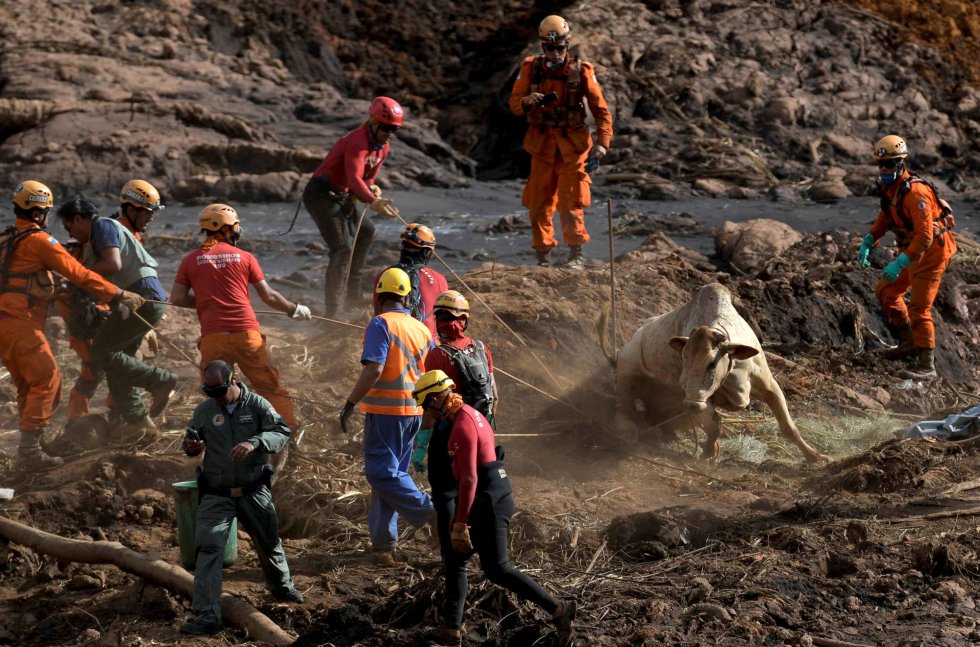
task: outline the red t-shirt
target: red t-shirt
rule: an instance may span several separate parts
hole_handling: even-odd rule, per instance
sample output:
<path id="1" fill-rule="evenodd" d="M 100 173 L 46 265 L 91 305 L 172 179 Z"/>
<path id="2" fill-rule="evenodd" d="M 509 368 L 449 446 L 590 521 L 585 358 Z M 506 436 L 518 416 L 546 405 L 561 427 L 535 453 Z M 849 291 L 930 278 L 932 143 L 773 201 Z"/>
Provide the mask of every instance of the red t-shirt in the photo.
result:
<path id="1" fill-rule="evenodd" d="M 337 141 L 326 157 L 314 172 L 312 177 L 325 177 L 334 188 L 343 191 L 351 191 L 362 203 L 371 203 L 375 199 L 368 186 L 372 184 L 389 152 L 388 142 L 379 148 L 373 147 L 367 125 L 365 125 L 347 133 Z"/>
<path id="2" fill-rule="evenodd" d="M 202 248 L 188 254 L 180 264 L 175 282 L 194 290 L 197 310 L 202 336 L 215 333 L 228 333 L 259 329 L 259 324 L 250 302 L 249 286 L 265 279 L 257 260 L 251 253 L 237 248 L 225 242 L 220 242 L 207 250 Z"/>
<path id="3" fill-rule="evenodd" d="M 469 337 L 464 337 L 447 342 L 442 340 L 440 345 L 431 351 L 427 357 L 425 363 L 426 371 L 435 370 L 443 370 L 454 382 L 458 384 L 460 380 L 458 370 L 449 353 L 441 348 L 442 345 L 448 345 L 458 350 L 464 351 L 475 348 L 474 340 Z M 489 373 L 493 374 L 493 362 L 490 349 L 484 342 L 484 349 L 486 353 Z"/>
<path id="4" fill-rule="evenodd" d="M 476 494 L 477 478 L 477 466 L 496 461 L 495 441 L 492 428 L 483 415 L 465 403 L 455 415 L 448 443 L 448 450 L 452 460 L 453 475 L 459 483 L 457 508 L 455 523 L 466 523 Z"/>

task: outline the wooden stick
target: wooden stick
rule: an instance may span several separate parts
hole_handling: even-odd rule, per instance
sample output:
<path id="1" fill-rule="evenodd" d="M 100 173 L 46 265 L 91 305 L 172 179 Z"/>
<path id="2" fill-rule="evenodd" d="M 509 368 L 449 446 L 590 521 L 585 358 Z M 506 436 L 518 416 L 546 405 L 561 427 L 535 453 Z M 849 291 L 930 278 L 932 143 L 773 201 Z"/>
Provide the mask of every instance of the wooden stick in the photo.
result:
<path id="1" fill-rule="evenodd" d="M 811 636 L 813 644 L 819 647 L 870 647 L 867 645 L 832 639 L 822 638 Z"/>
<path id="2" fill-rule="evenodd" d="M 52 556 L 63 561 L 97 564 L 112 564 L 126 572 L 140 577 L 190 599 L 193 594 L 193 576 L 180 567 L 172 565 L 160 558 L 154 559 L 125 547 L 117 541 L 99 541 L 89 542 L 69 539 L 33 528 L 0 515 L 0 536 L 10 541 L 30 548 L 38 553 Z M 240 598 L 222 592 L 220 602 L 223 616 L 231 624 L 247 631 L 251 639 L 276 645 L 292 645 L 295 639 L 254 607 Z"/>

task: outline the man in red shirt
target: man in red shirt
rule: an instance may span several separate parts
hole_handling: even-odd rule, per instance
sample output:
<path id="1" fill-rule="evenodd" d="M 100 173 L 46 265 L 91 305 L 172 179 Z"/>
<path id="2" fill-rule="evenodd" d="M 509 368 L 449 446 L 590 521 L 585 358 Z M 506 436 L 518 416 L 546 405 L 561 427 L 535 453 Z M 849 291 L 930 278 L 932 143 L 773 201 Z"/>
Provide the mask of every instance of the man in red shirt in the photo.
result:
<path id="1" fill-rule="evenodd" d="M 347 294 L 349 304 L 357 297 L 352 292 L 359 283 L 359 277 L 375 235 L 375 225 L 366 219 L 358 223 L 357 201 L 370 205 L 371 209 L 383 217 L 394 218 L 399 214 L 391 200 L 381 197 L 381 189 L 374 183 L 379 171 L 389 153 L 389 138 L 403 123 L 403 109 L 394 99 L 381 96 L 371 102 L 368 120 L 358 128 L 347 133 L 336 143 L 312 176 L 304 191 L 303 202 L 312 217 L 328 247 L 329 261 L 325 277 L 325 297 L 326 317 L 335 316 L 341 307 L 342 294 Z"/>
<path id="2" fill-rule="evenodd" d="M 481 567 L 489 580 L 550 613 L 557 632 L 556 645 L 567 647 L 572 644 L 576 603 L 572 600 L 559 602 L 526 574 L 510 564 L 507 549 L 507 533 L 515 508 L 511 485 L 503 465 L 503 448 L 495 445 L 494 431 L 481 413 L 463 402 L 462 396 L 450 390 L 456 385 L 443 371 L 429 370 L 417 382 L 413 394 L 426 415 L 438 419 L 431 446 L 430 482 L 446 579 L 444 625 L 436 630 L 433 637 L 441 644 L 460 645 L 462 620 L 467 588 L 466 564 L 474 553 L 479 554 Z"/>
<path id="3" fill-rule="evenodd" d="M 311 320 L 311 313 L 308 307 L 289 301 L 269 286 L 256 258 L 252 254 L 236 247 L 241 233 L 239 217 L 232 207 L 222 204 L 211 204 L 200 213 L 200 227 L 206 237 L 202 247 L 187 255 L 181 262 L 171 293 L 171 304 L 184 307 L 196 307 L 202 335 L 199 345 L 202 370 L 213 361 L 219 359 L 233 365 L 237 363 L 255 391 L 269 401 L 292 429 L 298 428 L 293 405 L 288 392 L 280 384 L 278 371 L 272 364 L 250 300 L 249 285 L 253 285 L 263 302 L 295 319 Z"/>
<path id="4" fill-rule="evenodd" d="M 434 315 L 434 307 L 438 296 L 448 289 L 448 282 L 442 274 L 428 266 L 436 246 L 436 237 L 429 227 L 416 223 L 410 223 L 401 236 L 401 249 L 399 262 L 393 266 L 403 270 L 408 274 L 412 288 L 406 302 L 411 315 L 426 325 L 435 339 L 437 333 Z M 373 302 L 375 315 L 380 314 L 380 304 L 376 293 Z M 375 285 L 381 276 L 375 278 Z"/>

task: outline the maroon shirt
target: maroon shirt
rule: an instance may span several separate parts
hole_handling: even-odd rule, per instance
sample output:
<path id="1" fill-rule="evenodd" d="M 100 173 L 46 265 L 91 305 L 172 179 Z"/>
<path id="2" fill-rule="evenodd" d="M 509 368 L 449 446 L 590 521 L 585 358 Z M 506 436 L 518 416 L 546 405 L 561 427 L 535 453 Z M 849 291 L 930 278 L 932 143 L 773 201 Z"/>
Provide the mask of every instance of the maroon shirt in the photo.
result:
<path id="1" fill-rule="evenodd" d="M 334 188 L 345 192 L 350 191 L 363 203 L 371 203 L 375 199 L 369 188 L 374 181 L 389 152 L 388 142 L 379 148 L 372 144 L 367 124 L 349 132 L 339 139 L 321 164 L 313 173 L 313 177 L 325 177 Z"/>
<path id="2" fill-rule="evenodd" d="M 488 421 L 477 411 L 465 403 L 456 414 L 453 422 L 448 443 L 448 452 L 451 458 L 453 475 L 459 483 L 457 509 L 454 523 L 466 524 L 475 497 L 477 484 L 477 466 L 496 461 L 494 433 Z"/>

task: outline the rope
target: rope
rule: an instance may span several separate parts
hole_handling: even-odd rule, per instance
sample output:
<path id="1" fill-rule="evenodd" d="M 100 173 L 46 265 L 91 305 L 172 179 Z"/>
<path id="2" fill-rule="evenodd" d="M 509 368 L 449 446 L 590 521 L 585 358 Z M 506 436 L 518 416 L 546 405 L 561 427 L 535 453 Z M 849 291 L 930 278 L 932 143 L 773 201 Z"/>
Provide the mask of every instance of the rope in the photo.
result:
<path id="1" fill-rule="evenodd" d="M 452 275 L 467 291 L 473 295 L 476 300 L 488 310 L 495 319 L 523 345 L 551 379 L 557 388 L 561 388 L 560 384 L 552 372 L 520 335 L 509 326 L 486 302 L 476 291 L 472 289 L 454 269 L 433 249 L 432 254 Z M 410 224 L 404 220 L 401 216 L 396 214 L 396 216 L 407 228 Z"/>

